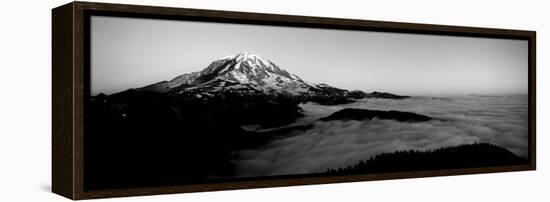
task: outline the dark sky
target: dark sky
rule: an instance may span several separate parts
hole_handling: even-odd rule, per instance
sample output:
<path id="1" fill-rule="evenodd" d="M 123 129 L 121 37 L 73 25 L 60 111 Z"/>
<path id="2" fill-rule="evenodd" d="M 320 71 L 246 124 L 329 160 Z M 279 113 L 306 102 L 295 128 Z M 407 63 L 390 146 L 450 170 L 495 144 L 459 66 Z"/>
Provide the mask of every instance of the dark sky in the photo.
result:
<path id="1" fill-rule="evenodd" d="M 161 20 L 93 16 L 92 21 L 91 47 L 92 94 L 105 93 L 109 94 L 170 79 L 184 73 L 202 70 L 216 59 L 244 51 L 259 55 L 307 81 L 327 83 L 336 87 L 348 89 L 359 89 L 365 91 L 383 91 L 411 95 L 439 95 L 484 94 L 494 95 L 527 94 L 527 54 L 528 44 L 526 40 L 514 40 L 374 32 L 249 25 Z"/>

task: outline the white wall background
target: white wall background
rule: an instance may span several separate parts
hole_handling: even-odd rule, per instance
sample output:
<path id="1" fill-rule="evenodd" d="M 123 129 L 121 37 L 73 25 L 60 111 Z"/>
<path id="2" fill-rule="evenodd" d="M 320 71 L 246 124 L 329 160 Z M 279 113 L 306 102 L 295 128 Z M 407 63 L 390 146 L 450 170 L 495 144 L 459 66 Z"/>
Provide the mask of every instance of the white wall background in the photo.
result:
<path id="1" fill-rule="evenodd" d="M 397 0 L 375 1 L 334 0 L 326 1 L 288 0 L 266 0 L 262 1 L 246 0 L 133 0 L 99 1 L 106 2 L 241 11 L 378 20 L 518 29 L 536 30 L 538 35 L 537 72 L 538 171 L 522 172 L 382 181 L 246 190 L 109 199 L 104 201 L 304 201 L 521 201 L 547 201 L 550 197 L 547 192 L 550 182 L 549 158 L 550 148 L 547 136 L 550 127 L 546 122 L 550 121 L 550 107 L 543 105 L 550 102 L 550 92 L 544 89 L 550 88 L 550 80 L 544 80 L 550 73 L 545 67 L 550 64 L 549 51 L 550 24 L 544 19 L 550 17 L 545 1 L 528 0 L 520 1 L 490 1 L 468 0 L 443 1 L 435 0 Z M 65 201 L 62 197 L 50 193 L 51 183 L 51 38 L 51 8 L 67 3 L 59 0 L 2 1 L 0 18 L 0 201 Z"/>

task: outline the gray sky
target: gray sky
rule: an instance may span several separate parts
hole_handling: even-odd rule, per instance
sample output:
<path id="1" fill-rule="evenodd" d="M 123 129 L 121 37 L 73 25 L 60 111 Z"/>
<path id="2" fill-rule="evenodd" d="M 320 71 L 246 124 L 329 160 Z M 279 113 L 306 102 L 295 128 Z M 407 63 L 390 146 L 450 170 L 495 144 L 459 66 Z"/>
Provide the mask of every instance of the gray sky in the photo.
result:
<path id="1" fill-rule="evenodd" d="M 323 82 L 339 88 L 389 92 L 398 94 L 442 96 L 446 95 L 475 94 L 505 95 L 512 94 L 527 94 L 528 44 L 526 40 L 513 40 L 375 32 L 250 25 L 160 20 L 93 16 L 91 23 L 91 93 L 95 95 L 102 92 L 108 94 L 143 86 L 165 80 L 169 80 L 181 74 L 205 69 L 213 60 L 245 51 L 259 55 L 307 81 L 316 83 Z"/>

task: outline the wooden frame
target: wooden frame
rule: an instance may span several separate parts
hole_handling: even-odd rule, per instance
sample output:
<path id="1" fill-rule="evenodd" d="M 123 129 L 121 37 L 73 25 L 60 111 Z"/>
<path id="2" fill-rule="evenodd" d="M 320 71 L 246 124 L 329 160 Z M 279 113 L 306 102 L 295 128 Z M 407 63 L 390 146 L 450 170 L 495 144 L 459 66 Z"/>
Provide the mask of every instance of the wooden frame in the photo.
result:
<path id="1" fill-rule="evenodd" d="M 77 2 L 73 2 L 52 10 L 52 89 L 53 93 L 52 102 L 52 188 L 53 192 L 71 199 L 83 199 L 192 192 L 271 187 L 379 180 L 483 173 L 536 170 L 536 89 L 535 84 L 536 72 L 536 32 L 529 31 L 420 24 L 313 17 L 235 12 L 146 6 Z M 513 39 L 526 39 L 529 44 L 529 75 L 529 164 L 511 166 L 406 172 L 362 175 L 274 179 L 238 182 L 226 182 L 209 184 L 123 189 L 84 191 L 83 183 L 83 107 L 86 90 L 85 85 L 88 76 L 86 70 L 88 49 L 85 47 L 89 33 L 86 17 L 95 13 L 107 13 L 118 16 L 136 16 L 150 18 L 173 19 L 239 23 L 341 29 L 387 32 L 410 33 Z"/>

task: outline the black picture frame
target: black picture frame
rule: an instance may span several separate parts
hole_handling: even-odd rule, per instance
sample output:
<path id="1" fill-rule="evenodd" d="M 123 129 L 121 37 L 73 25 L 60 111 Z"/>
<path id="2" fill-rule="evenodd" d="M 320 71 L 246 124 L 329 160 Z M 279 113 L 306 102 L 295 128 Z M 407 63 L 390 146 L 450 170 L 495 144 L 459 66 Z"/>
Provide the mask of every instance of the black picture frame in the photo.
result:
<path id="1" fill-rule="evenodd" d="M 52 177 L 52 188 L 53 192 L 71 199 L 84 199 L 193 192 L 288 186 L 395 179 L 487 173 L 536 170 L 536 31 L 531 31 L 453 26 L 407 23 L 299 16 L 223 11 L 176 8 L 84 2 L 72 2 L 52 10 Z M 271 178 L 252 178 L 245 181 L 222 181 L 214 183 L 132 188 L 116 188 L 104 190 L 85 190 L 84 185 L 84 156 L 83 152 L 84 138 L 85 99 L 89 96 L 90 72 L 90 16 L 107 16 L 132 17 L 151 19 L 160 19 L 266 25 L 346 30 L 370 31 L 394 33 L 413 33 L 418 34 L 528 40 L 528 69 L 528 110 L 529 114 L 528 133 L 528 163 L 522 165 L 418 171 L 354 175 L 328 176 L 306 175 Z"/>

